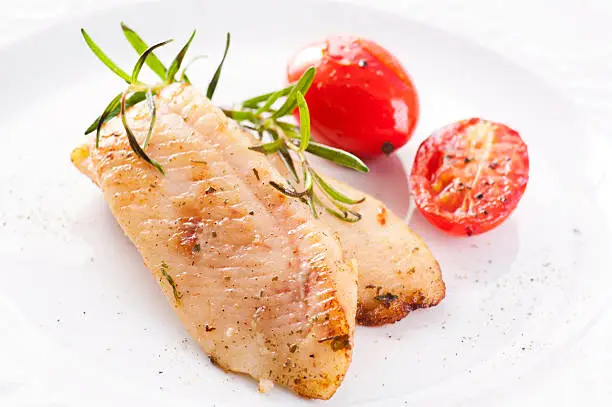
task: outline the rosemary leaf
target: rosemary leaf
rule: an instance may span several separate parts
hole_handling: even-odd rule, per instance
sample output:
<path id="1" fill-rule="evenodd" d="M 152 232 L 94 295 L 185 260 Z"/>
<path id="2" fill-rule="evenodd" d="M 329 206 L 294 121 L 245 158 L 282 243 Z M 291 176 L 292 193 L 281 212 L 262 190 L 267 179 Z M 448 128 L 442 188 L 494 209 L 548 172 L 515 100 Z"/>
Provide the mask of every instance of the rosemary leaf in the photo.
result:
<path id="1" fill-rule="evenodd" d="M 302 92 L 304 94 L 306 93 L 313 81 L 316 71 L 314 67 L 309 67 L 302 75 L 298 81 L 291 90 L 286 99 L 284 104 L 271 116 L 274 118 L 279 118 L 284 116 L 291 112 L 297 106 L 296 95 L 298 91 Z"/>
<path id="2" fill-rule="evenodd" d="M 269 181 L 269 184 L 282 193 L 288 196 L 295 198 L 302 198 L 306 195 L 306 191 L 301 192 L 297 192 L 293 189 L 289 189 L 273 181 Z"/>
<path id="3" fill-rule="evenodd" d="M 295 131 L 296 126 L 293 124 L 278 120 L 277 119 L 276 124 L 277 126 L 281 128 L 284 132 L 293 132 L 294 136 L 299 139 L 299 137 Z"/>
<path id="4" fill-rule="evenodd" d="M 265 104 L 260 107 L 255 111 L 254 115 L 259 115 L 264 112 L 268 111 L 270 108 L 282 95 L 283 90 L 279 90 L 279 91 L 271 95 L 269 99 L 265 102 Z"/>
<path id="5" fill-rule="evenodd" d="M 244 107 L 256 109 L 258 108 L 259 103 L 266 101 L 272 96 L 277 93 L 280 93 L 280 97 L 286 96 L 290 93 L 294 86 L 290 85 L 276 92 L 272 92 L 253 97 L 242 102 L 242 106 Z"/>
<path id="6" fill-rule="evenodd" d="M 105 117 L 100 116 L 94 120 L 94 121 L 86 130 L 84 134 L 86 135 L 96 130 L 100 123 L 100 126 L 116 116 L 120 113 L 120 107 L 118 104 L 117 107 L 114 109 Z M 126 109 L 131 107 L 141 102 L 146 99 L 146 92 L 136 92 L 127 99 L 125 103 Z"/>
<path id="7" fill-rule="evenodd" d="M 187 42 L 179 52 L 175 58 L 172 62 L 167 72 L 166 79 L 166 83 L 171 83 L 175 81 L 175 75 L 179 70 L 183 60 L 185 56 L 196 33 L 196 30 L 194 30 L 191 35 Z"/>
<path id="8" fill-rule="evenodd" d="M 354 222 L 359 221 L 362 217 L 360 213 L 347 208 L 343 205 L 334 200 L 330 201 L 340 212 L 343 216 L 342 220 L 348 221 L 352 221 L 349 219 L 353 219 Z M 328 212 L 332 213 L 333 211 L 332 209 L 328 208 Z M 349 214 L 353 216 L 353 218 L 349 218 Z"/>
<path id="9" fill-rule="evenodd" d="M 212 99 L 218 83 L 221 73 L 222 68 L 226 58 L 230 45 L 231 37 L 229 31 L 226 35 L 226 41 L 224 53 L 222 59 L 209 84 L 207 90 L 207 98 Z"/>
<path id="10" fill-rule="evenodd" d="M 106 121 L 108 116 L 115 110 L 119 108 L 122 95 L 122 93 L 120 93 L 111 100 L 98 120 L 96 128 L 96 134 L 95 147 L 98 148 L 99 146 L 100 134 L 102 126 Z"/>
<path id="11" fill-rule="evenodd" d="M 250 150 L 265 154 L 271 154 L 275 153 L 282 147 L 284 143 L 281 139 L 278 139 L 271 142 L 255 146 L 252 146 L 248 147 Z"/>
<path id="12" fill-rule="evenodd" d="M 146 138 L 143 144 L 143 150 L 146 150 L 152 135 L 154 128 L 156 120 L 156 107 L 154 98 L 152 93 L 150 89 L 146 93 L 147 106 L 148 105 L 151 117 L 150 119 L 150 123 Z"/>
<path id="13" fill-rule="evenodd" d="M 360 172 L 368 172 L 369 169 L 362 160 L 352 154 L 339 149 L 335 148 L 311 141 L 306 149 L 306 151 L 312 154 L 328 160 L 342 166 L 356 170 Z"/>
<path id="14" fill-rule="evenodd" d="M 298 184 L 300 182 L 292 157 L 286 145 L 283 145 L 278 152 L 281 160 L 295 180 Z M 275 141 L 281 140 L 277 132 L 269 129 L 267 131 Z M 260 138 L 264 136 L 262 135 Z"/>
<path id="15" fill-rule="evenodd" d="M 300 141 L 299 150 L 302 151 L 306 150 L 310 141 L 311 134 L 310 133 L 310 118 L 308 106 L 304 97 L 301 91 L 296 92 L 297 107 L 298 106 L 300 121 L 300 134 L 301 136 Z"/>
<path id="16" fill-rule="evenodd" d="M 146 153 L 140 146 L 135 136 L 131 130 L 127 122 L 126 111 L 126 101 L 127 91 L 123 93 L 121 100 L 121 107 L 120 116 L 127 135 L 130 146 L 136 155 L 151 165 L 159 171 L 162 175 L 166 175 L 163 168 L 159 163 L 149 157 Z"/>
<path id="17" fill-rule="evenodd" d="M 292 159 L 291 155 L 288 150 L 285 146 L 284 146 L 279 149 L 278 153 L 280 158 L 283 163 L 295 180 L 295 181 L 299 183 L 299 178 L 297 174 L 295 166 Z"/>
<path id="18" fill-rule="evenodd" d="M 335 209 L 331 208 L 323 202 L 315 195 L 313 193 L 313 199 L 315 203 L 321 206 L 330 214 L 339 219 L 350 223 L 354 223 L 361 220 L 362 216 L 357 212 L 348 210 L 347 208 L 341 207 L 341 213 Z M 353 215 L 353 217 L 349 217 L 349 215 Z M 335 206 L 339 206 L 335 203 L 334 204 Z"/>
<path id="19" fill-rule="evenodd" d="M 314 218 L 318 218 L 319 217 L 315 203 L 314 196 L 313 194 L 309 194 L 307 198 L 307 202 L 309 206 L 314 217 Z"/>
<path id="20" fill-rule="evenodd" d="M 295 125 L 280 121 L 275 121 L 276 125 L 283 130 L 284 134 L 291 139 L 296 139 L 294 140 L 290 140 L 291 143 L 299 148 L 299 141 L 301 138 L 300 134 L 296 131 L 296 127 Z"/>
<path id="21" fill-rule="evenodd" d="M 135 65 L 133 69 L 130 83 L 138 83 L 138 77 L 143 66 L 145 62 L 151 53 L 156 49 L 169 43 L 173 41 L 172 39 L 156 44 L 146 49 L 140 56 Z"/>
<path id="22" fill-rule="evenodd" d="M 304 190 L 309 192 L 310 193 L 312 192 L 313 184 L 312 174 L 311 173 L 305 165 L 304 168 L 303 174 L 304 184 Z"/>
<path id="23" fill-rule="evenodd" d="M 327 207 L 329 206 L 324 206 L 325 210 L 332 215 L 343 221 L 354 223 L 358 221 L 362 218 L 361 214 L 357 212 L 348 210 L 349 209 L 344 208 L 344 210 L 341 209 L 342 213 L 332 208 Z M 349 218 L 349 214 L 354 216 Z"/>
<path id="24" fill-rule="evenodd" d="M 254 123 L 258 120 L 257 119 L 252 112 L 248 111 L 244 111 L 230 110 L 223 109 L 223 111 L 226 115 L 227 116 L 237 121 L 250 121 Z"/>
<path id="25" fill-rule="evenodd" d="M 88 46 L 91 50 L 110 70 L 123 79 L 128 83 L 130 83 L 130 76 L 112 61 L 99 47 L 82 27 L 81 32 Z"/>
<path id="26" fill-rule="evenodd" d="M 357 222 L 362 219 L 362 216 L 358 212 L 350 211 L 339 212 L 333 209 L 326 206 L 325 205 L 325 210 L 332 215 L 343 221 L 353 223 Z M 353 217 L 349 217 L 349 214 L 353 215 Z"/>
<path id="27" fill-rule="evenodd" d="M 121 27 L 124 35 L 128 41 L 139 55 L 149 48 L 145 41 L 133 30 L 125 24 L 126 23 L 121 22 Z M 164 81 L 166 77 L 167 70 L 165 66 L 155 54 L 151 53 L 148 57 L 146 61 L 147 64 L 152 71 Z"/>
<path id="28" fill-rule="evenodd" d="M 360 203 L 364 201 L 365 197 L 358 199 L 353 199 L 345 195 L 341 192 L 337 190 L 330 185 L 320 176 L 316 172 L 312 171 L 312 174 L 315 181 L 328 196 L 333 200 L 347 204 L 351 205 Z"/>

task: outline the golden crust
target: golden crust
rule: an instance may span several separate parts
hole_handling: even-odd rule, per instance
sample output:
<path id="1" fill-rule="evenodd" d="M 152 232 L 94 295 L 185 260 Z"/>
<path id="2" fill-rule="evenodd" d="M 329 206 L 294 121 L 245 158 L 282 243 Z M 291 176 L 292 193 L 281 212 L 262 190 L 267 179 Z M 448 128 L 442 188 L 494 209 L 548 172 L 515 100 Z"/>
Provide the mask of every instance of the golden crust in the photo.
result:
<path id="1" fill-rule="evenodd" d="M 416 289 L 407 293 L 400 293 L 395 300 L 376 300 L 375 296 L 385 296 L 385 294 L 373 294 L 368 301 L 360 298 L 357 308 L 357 323 L 366 326 L 379 326 L 394 323 L 404 318 L 412 311 L 423 308 L 427 308 L 438 305 L 444 298 L 446 293 L 446 289 L 444 281 L 440 278 L 431 282 L 431 286 L 427 292 L 420 289 Z M 438 263 L 436 262 L 437 269 L 436 274 L 440 274 L 440 269 Z"/>

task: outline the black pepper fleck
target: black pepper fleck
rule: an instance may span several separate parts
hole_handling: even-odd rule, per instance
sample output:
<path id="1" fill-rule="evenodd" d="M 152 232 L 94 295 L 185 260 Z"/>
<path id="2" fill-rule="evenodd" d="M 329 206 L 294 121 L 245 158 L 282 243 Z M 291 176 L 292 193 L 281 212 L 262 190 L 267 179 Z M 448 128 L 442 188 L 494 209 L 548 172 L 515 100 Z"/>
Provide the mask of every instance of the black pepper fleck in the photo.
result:
<path id="1" fill-rule="evenodd" d="M 398 296 L 388 292 L 386 294 L 382 295 L 378 295 L 374 297 L 377 301 L 381 302 L 386 308 L 389 308 L 393 302 L 394 301 L 398 299 Z"/>
<path id="2" fill-rule="evenodd" d="M 388 156 L 389 155 L 395 150 L 395 148 L 393 144 L 387 141 L 385 142 L 384 142 L 381 148 L 381 150 L 384 154 Z"/>

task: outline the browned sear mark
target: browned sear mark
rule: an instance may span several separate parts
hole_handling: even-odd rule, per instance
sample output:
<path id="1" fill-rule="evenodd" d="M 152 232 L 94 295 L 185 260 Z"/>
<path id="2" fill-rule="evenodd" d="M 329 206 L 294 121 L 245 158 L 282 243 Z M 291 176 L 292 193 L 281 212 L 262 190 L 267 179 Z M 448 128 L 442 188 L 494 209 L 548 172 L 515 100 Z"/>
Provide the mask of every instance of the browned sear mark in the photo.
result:
<path id="1" fill-rule="evenodd" d="M 202 232 L 202 222 L 200 217 L 194 216 L 190 217 L 185 217 L 177 219 L 178 231 L 172 236 L 171 240 L 175 241 L 179 252 L 187 257 L 193 257 L 199 253 L 202 249 L 201 244 L 198 239 L 199 234 Z"/>
<path id="2" fill-rule="evenodd" d="M 205 161 L 195 160 L 189 160 L 193 163 L 199 165 L 192 165 L 190 169 L 191 181 L 202 181 L 208 179 L 210 176 L 207 164 Z"/>
<path id="3" fill-rule="evenodd" d="M 377 219 L 378 223 L 382 226 L 386 225 L 387 221 L 387 211 L 385 207 L 380 207 L 378 210 L 377 215 Z"/>

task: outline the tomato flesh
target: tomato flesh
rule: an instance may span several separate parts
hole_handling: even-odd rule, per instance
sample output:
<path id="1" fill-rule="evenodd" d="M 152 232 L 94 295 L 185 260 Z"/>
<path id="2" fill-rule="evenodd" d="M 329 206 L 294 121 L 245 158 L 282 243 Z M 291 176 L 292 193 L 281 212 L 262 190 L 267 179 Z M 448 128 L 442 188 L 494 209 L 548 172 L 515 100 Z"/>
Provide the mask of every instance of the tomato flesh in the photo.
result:
<path id="1" fill-rule="evenodd" d="M 306 97 L 309 107 L 314 138 L 326 143 L 353 153 L 363 158 L 369 158 L 384 154 L 389 154 L 406 143 L 410 139 L 417 123 L 419 112 L 418 97 L 411 78 L 394 56 L 379 45 L 363 38 L 344 36 L 335 36 L 302 49 L 289 61 L 287 69 L 288 82 L 296 82 L 306 69 L 314 65 L 317 69 L 315 79 Z"/>
<path id="2" fill-rule="evenodd" d="M 416 155 L 410 178 L 410 187 L 416 206 L 428 221 L 439 228 L 452 234 L 468 236 L 488 231 L 499 225 L 514 211 L 526 188 L 529 175 L 529 160 L 527 147 L 517 132 L 502 124 L 475 118 L 452 124 L 435 132 L 420 145 Z"/>

